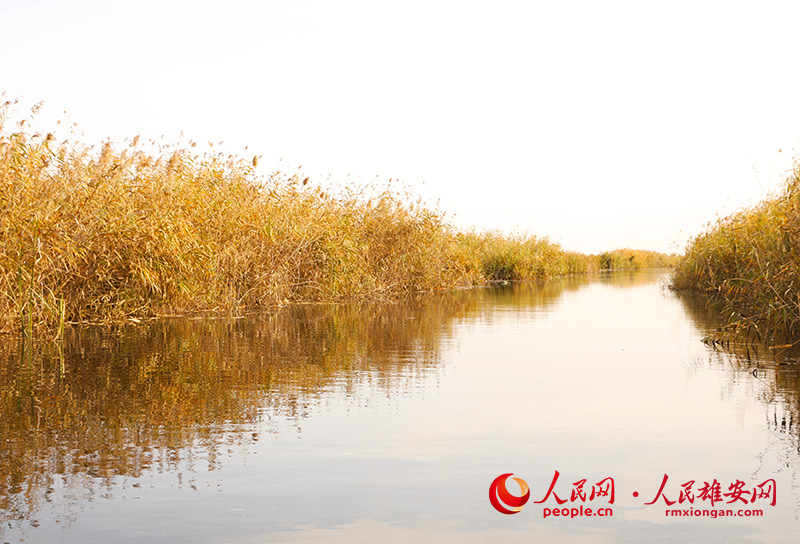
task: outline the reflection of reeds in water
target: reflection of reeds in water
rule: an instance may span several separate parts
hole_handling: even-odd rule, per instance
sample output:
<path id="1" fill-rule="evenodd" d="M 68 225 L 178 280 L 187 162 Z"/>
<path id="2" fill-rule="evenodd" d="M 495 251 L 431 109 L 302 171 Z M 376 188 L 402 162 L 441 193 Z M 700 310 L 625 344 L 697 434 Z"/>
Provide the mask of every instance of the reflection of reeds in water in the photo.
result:
<path id="1" fill-rule="evenodd" d="M 136 478 L 149 470 L 172 471 L 190 456 L 201 456 L 211 469 L 219 460 L 216 453 L 222 442 L 252 440 L 253 424 L 275 416 L 299 421 L 325 395 L 346 396 L 351 389 L 366 386 L 375 394 L 403 394 L 438 370 L 442 345 L 456 320 L 491 313 L 498 303 L 522 310 L 545 306 L 558 299 L 562 292 L 586 284 L 585 278 L 567 278 L 541 286 L 523 285 L 465 290 L 447 294 L 430 294 L 393 304 L 327 305 L 296 305 L 259 318 L 243 319 L 166 320 L 149 324 L 116 326 L 112 328 L 65 328 L 63 342 L 38 344 L 10 342 L 0 345 L 0 437 L 0 515 L 30 519 L 42 501 L 46 501 L 55 477 L 63 479 L 67 488 L 99 487 L 119 476 Z"/>
<path id="2" fill-rule="evenodd" d="M 737 331 L 729 329 L 725 330 L 726 322 L 723 316 L 706 304 L 706 299 L 699 294 L 688 292 L 678 292 L 678 297 L 682 302 L 687 313 L 693 320 L 698 329 L 705 335 L 703 341 L 720 364 L 732 368 L 736 375 L 744 375 L 749 379 L 758 380 L 763 386 L 760 400 L 767 406 L 772 408 L 767 417 L 767 425 L 779 432 L 791 433 L 794 437 L 796 448 L 800 451 L 800 361 L 800 349 L 770 346 L 758 341 L 758 337 L 748 333 L 746 329 Z"/>
<path id="3" fill-rule="evenodd" d="M 598 281 L 603 284 L 611 287 L 624 289 L 629 287 L 642 286 L 651 284 L 658 279 L 667 279 L 668 277 L 666 268 L 662 268 L 647 270 L 620 270 L 609 273 L 603 273 L 598 276 Z"/>
<path id="4" fill-rule="evenodd" d="M 764 407 L 764 424 L 770 431 L 768 441 L 762 453 L 757 456 L 758 466 L 755 473 L 762 474 L 767 478 L 774 478 L 777 472 L 788 471 L 790 480 L 796 483 L 798 476 L 798 456 L 800 452 L 800 349 L 774 349 L 746 328 L 731 328 L 723 315 L 708 306 L 706 298 L 699 294 L 679 290 L 678 296 L 695 325 L 704 336 L 703 341 L 708 349 L 708 357 L 719 368 L 729 369 L 729 385 L 731 389 L 746 386 L 748 391 L 759 400 Z M 800 509 L 800 497 L 794 489 L 784 491 L 793 495 L 798 509 Z"/>
<path id="5" fill-rule="evenodd" d="M 302 412 L 302 405 L 342 370 L 368 367 L 387 378 L 379 384 L 391 389 L 394 378 L 416 366 L 435 364 L 441 327 L 464 310 L 456 300 L 452 304 L 392 305 L 360 309 L 341 306 L 299 306 L 260 320 L 167 321 L 147 326 L 127 326 L 111 331 L 91 328 L 68 331 L 63 352 L 65 371 L 62 375 L 56 346 L 48 343 L 34 351 L 17 347 L 5 352 L 2 364 L 2 418 L 0 426 L 5 443 L 0 455 L 0 510 L 25 512 L 48 487 L 54 475 L 81 474 L 104 478 L 120 475 L 138 477 L 142 471 L 164 463 L 175 464 L 183 446 L 207 444 L 210 459 L 226 428 L 256 421 L 261 410 L 267 409 L 291 416 Z M 413 360 L 403 355 L 413 349 L 425 356 Z"/>

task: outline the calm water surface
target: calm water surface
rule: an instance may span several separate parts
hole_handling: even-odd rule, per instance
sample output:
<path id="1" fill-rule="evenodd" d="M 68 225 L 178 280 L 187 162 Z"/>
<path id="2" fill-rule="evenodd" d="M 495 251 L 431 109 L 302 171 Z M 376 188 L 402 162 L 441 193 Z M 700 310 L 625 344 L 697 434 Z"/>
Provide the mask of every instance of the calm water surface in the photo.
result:
<path id="1" fill-rule="evenodd" d="M 400 304 L 349 306 L 297 306 L 260 319 L 171 321 L 106 329 L 71 330 L 63 343 L 41 342 L 31 347 L 8 341 L 0 345 L 0 542 L 155 542 L 248 543 L 275 542 L 657 542 L 796 542 L 800 526 L 800 453 L 797 424 L 800 387 L 796 357 L 743 346 L 713 349 L 700 340 L 717 325 L 702 305 L 678 298 L 663 287 L 664 272 L 639 272 L 557 281 L 542 287 L 520 285 L 427 296 Z M 762 508 L 763 518 L 669 518 L 662 498 L 651 506 L 666 473 L 665 497 L 677 501 L 682 484 L 695 479 L 695 496 L 704 482 L 720 481 L 723 493 L 738 479 L 748 489 L 774 479 L 777 504 L 765 499 L 735 508 Z M 488 501 L 489 485 L 498 475 L 511 472 L 529 483 L 532 498 L 518 515 L 496 513 Z M 571 506 L 613 507 L 612 517 L 543 517 L 543 508 L 556 508 L 553 496 L 541 504 L 557 470 L 561 475 L 553 490 Z M 616 500 L 570 501 L 575 482 L 586 478 L 585 490 L 605 478 L 614 478 Z M 696 498 L 694 508 L 710 509 L 710 503 Z"/>

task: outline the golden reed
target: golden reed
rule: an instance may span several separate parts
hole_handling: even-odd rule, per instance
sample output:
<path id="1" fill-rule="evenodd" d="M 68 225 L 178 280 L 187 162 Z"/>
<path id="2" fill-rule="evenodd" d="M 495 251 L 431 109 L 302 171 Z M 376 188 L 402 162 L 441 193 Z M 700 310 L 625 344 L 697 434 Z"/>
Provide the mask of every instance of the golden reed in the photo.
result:
<path id="1" fill-rule="evenodd" d="M 595 256 L 569 252 L 543 238 L 528 235 L 508 236 L 495 233 L 457 232 L 441 213 L 402 191 L 346 188 L 332 195 L 303 176 L 276 172 L 265 177 L 255 173 L 257 161 L 218 154 L 196 155 L 189 149 L 152 143 L 146 152 L 136 137 L 120 148 L 106 142 L 98 151 L 70 140 L 58 143 L 52 134 L 30 133 L 22 120 L 13 132 L 5 128 L 10 102 L 0 108 L 0 323 L 0 331 L 29 330 L 41 326 L 63 329 L 63 323 L 105 321 L 207 311 L 232 315 L 299 301 L 334 301 L 352 297 L 391 298 L 407 293 L 503 280 L 526 280 L 612 268 L 636 268 L 668 265 L 671 258 L 657 253 L 622 250 Z"/>
<path id="2" fill-rule="evenodd" d="M 800 185 L 800 165 L 796 165 L 782 192 L 763 201 L 757 205 L 719 220 L 692 241 L 677 267 L 672 286 L 678 289 L 689 289 L 701 292 L 719 309 L 723 311 L 733 328 L 749 330 L 765 340 L 793 338 L 800 332 Z"/>

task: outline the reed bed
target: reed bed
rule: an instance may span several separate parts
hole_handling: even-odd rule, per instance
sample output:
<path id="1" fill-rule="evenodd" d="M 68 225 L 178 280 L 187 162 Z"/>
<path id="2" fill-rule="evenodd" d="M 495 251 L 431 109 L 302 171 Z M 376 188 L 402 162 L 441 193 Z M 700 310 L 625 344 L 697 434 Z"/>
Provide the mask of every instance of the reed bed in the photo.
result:
<path id="1" fill-rule="evenodd" d="M 598 256 L 601 269 L 608 270 L 633 270 L 652 268 L 667 268 L 674 267 L 678 260 L 678 256 L 660 253 L 652 251 L 624 248 L 602 253 Z"/>
<path id="2" fill-rule="evenodd" d="M 122 145 L 85 146 L 73 138 L 59 142 L 53 135 L 26 131 L 23 120 L 7 131 L 8 103 L 0 108 L 0 303 L 0 331 L 26 331 L 42 326 L 62 331 L 65 323 L 125 320 L 205 311 L 233 315 L 292 302 L 331 301 L 357 297 L 390 298 L 408 293 L 502 280 L 539 280 L 558 275 L 596 271 L 606 266 L 639 267 L 644 261 L 589 256 L 566 251 L 544 238 L 529 235 L 505 236 L 495 233 L 462 233 L 451 227 L 443 213 L 400 191 L 344 188 L 332 192 L 301 175 L 277 172 L 259 176 L 255 162 L 211 152 L 199 156 L 192 147 L 142 145 L 137 137 Z"/>
<path id="3" fill-rule="evenodd" d="M 556 276 L 599 271 L 601 267 L 598 259 L 594 256 L 567 251 L 557 244 L 551 242 L 547 239 L 528 234 L 505 235 L 497 232 L 479 233 L 460 233 L 456 239 L 456 247 L 460 261 L 467 269 L 479 271 L 478 275 L 482 281 L 505 281 L 542 280 Z"/>
<path id="4" fill-rule="evenodd" d="M 764 340 L 797 338 L 800 328 L 800 162 L 787 180 L 782 192 L 765 200 L 753 207 L 719 220 L 691 241 L 686 253 L 677 266 L 673 281 L 673 288 L 699 291 L 718 309 L 723 311 L 732 329 L 749 331 Z"/>

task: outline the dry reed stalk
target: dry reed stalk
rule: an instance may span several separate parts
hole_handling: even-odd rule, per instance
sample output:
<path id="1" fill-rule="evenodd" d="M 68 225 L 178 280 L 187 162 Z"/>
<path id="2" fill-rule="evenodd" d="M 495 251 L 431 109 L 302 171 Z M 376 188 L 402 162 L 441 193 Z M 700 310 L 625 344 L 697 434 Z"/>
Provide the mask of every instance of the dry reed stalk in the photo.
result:
<path id="1" fill-rule="evenodd" d="M 558 275 L 589 272 L 601 268 L 601 258 L 568 252 L 541 237 L 456 232 L 442 214 L 403 192 L 344 189 L 333 196 L 300 175 L 273 174 L 262 178 L 255 173 L 255 161 L 216 154 L 196 155 L 191 150 L 167 146 L 152 154 L 143 150 L 138 137 L 119 149 L 107 142 L 98 151 L 70 141 L 57 143 L 52 135 L 28 134 L 21 122 L 13 133 L 5 128 L 8 103 L 0 111 L 0 323 L 0 330 L 12 330 L 24 315 L 28 325 L 60 329 L 67 322 L 109 321 L 202 311 L 236 314 L 290 302 L 333 300 L 356 297 L 389 298 L 413 292 L 500 280 L 539 280 Z M 635 259 L 618 261 L 632 267 Z M 635 265 L 649 266 L 646 258 Z"/>

